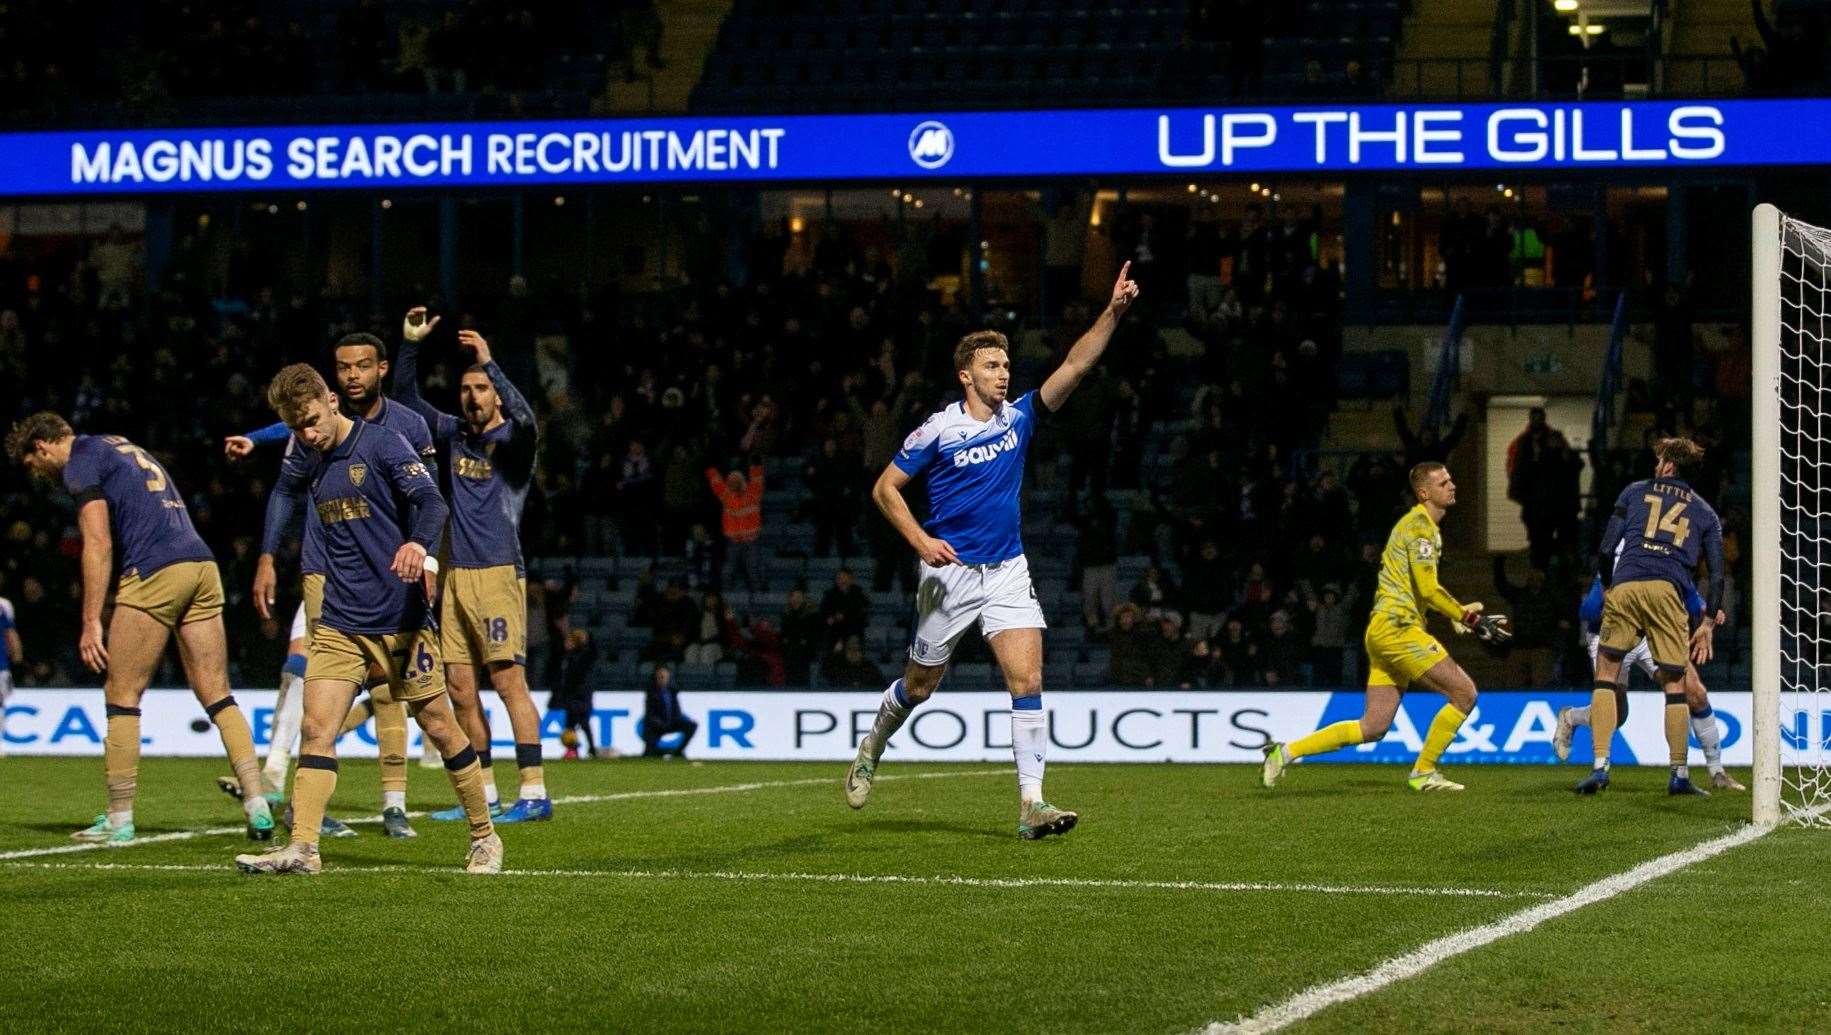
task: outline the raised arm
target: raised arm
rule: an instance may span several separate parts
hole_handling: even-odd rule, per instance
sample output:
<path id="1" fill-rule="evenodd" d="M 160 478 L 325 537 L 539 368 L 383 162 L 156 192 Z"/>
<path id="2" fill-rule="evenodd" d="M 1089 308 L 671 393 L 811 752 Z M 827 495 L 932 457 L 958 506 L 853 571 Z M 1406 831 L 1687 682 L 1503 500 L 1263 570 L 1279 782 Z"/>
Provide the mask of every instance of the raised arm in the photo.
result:
<path id="1" fill-rule="evenodd" d="M 402 334 L 402 345 L 395 365 L 391 397 L 413 409 L 426 421 L 436 438 L 442 437 L 447 426 L 455 426 L 458 418 L 437 409 L 421 395 L 418 383 L 417 363 L 419 346 L 440 320 L 436 315 L 428 320 L 426 308 L 421 306 L 409 310 L 403 321 Z"/>
<path id="2" fill-rule="evenodd" d="M 1061 365 L 1046 380 L 1039 392 L 1041 402 L 1052 412 L 1058 411 L 1085 376 L 1098 361 L 1108 345 L 1120 320 L 1138 296 L 1139 286 L 1129 278 L 1129 260 L 1122 267 L 1114 286 L 1109 304 L 1101 313 L 1091 328 L 1078 339 Z"/>
<path id="3" fill-rule="evenodd" d="M 229 436 L 224 439 L 224 449 L 226 457 L 231 460 L 240 460 L 249 455 L 257 445 L 286 441 L 290 436 L 290 429 L 281 421 L 265 427 L 239 435 Z"/>
<path id="4" fill-rule="evenodd" d="M 98 496 L 79 502 L 78 522 L 82 537 L 81 569 L 82 573 L 82 630 L 79 640 L 79 654 L 86 665 L 93 671 L 99 673 L 107 670 L 108 652 L 105 644 L 101 619 L 113 565 L 112 539 L 108 503 Z"/>
<path id="5" fill-rule="evenodd" d="M 538 447 L 538 424 L 532 407 L 495 360 L 488 342 L 476 331 L 467 329 L 458 333 L 459 346 L 473 349 L 477 363 L 483 366 L 486 374 L 499 397 L 504 419 L 515 429 L 506 451 L 498 449 L 498 458 L 506 463 L 505 474 L 518 485 L 525 485 L 531 476 Z"/>

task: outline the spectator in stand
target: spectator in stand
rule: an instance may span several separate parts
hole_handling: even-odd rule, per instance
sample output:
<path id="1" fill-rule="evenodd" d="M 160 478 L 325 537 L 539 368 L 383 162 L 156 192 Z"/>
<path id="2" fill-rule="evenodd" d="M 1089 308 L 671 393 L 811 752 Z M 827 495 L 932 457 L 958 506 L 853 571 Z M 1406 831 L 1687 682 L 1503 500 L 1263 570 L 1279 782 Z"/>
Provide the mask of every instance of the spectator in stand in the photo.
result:
<path id="1" fill-rule="evenodd" d="M 1203 540 L 1197 553 L 1184 567 L 1186 577 L 1183 597 L 1189 609 L 1188 634 L 1192 640 L 1202 641 L 1211 640 L 1220 630 L 1230 603 L 1228 566 L 1220 554 L 1218 545 L 1212 538 Z"/>
<path id="2" fill-rule="evenodd" d="M 1276 688 L 1290 688 L 1300 684 L 1301 665 L 1309 650 L 1308 646 L 1296 631 L 1289 614 L 1280 608 L 1270 616 L 1268 631 L 1260 657 L 1259 670 L 1263 685 Z"/>
<path id="3" fill-rule="evenodd" d="M 1160 566 L 1152 565 L 1144 573 L 1132 589 L 1128 599 L 1150 614 L 1175 607 L 1178 601 L 1177 588 Z"/>
<path id="4" fill-rule="evenodd" d="M 578 744 L 582 737 L 586 757 L 597 757 L 597 750 L 591 725 L 593 706 L 593 677 L 596 661 L 596 649 L 590 633 L 583 629 L 573 629 L 566 635 L 562 651 L 555 651 L 561 658 L 562 675 L 549 703 L 549 710 L 563 710 L 565 726 L 561 738 L 567 760 L 579 758 Z"/>
<path id="5" fill-rule="evenodd" d="M 782 638 L 772 623 L 767 618 L 757 617 L 751 620 L 747 629 L 740 629 L 734 634 L 737 659 L 736 679 L 740 686 L 751 687 L 765 686 L 782 687 L 787 684 L 787 670 Z"/>
<path id="6" fill-rule="evenodd" d="M 1531 509 L 1536 513 L 1541 535 L 1531 542 L 1532 567 L 1542 572 L 1547 571 L 1555 559 L 1574 559 L 1580 550 L 1578 540 L 1581 499 L 1581 475 L 1585 462 L 1571 447 L 1564 433 L 1552 430 L 1548 447 L 1542 458 L 1532 490 Z"/>
<path id="7" fill-rule="evenodd" d="M 758 542 L 762 528 L 762 503 L 764 491 L 764 470 L 760 464 L 751 463 L 746 474 L 735 469 L 722 475 L 715 467 L 705 468 L 705 477 L 722 510 L 721 524 L 726 553 L 723 584 L 726 589 L 734 588 L 740 574 L 747 590 L 757 592 L 766 591 L 763 560 Z"/>
<path id="8" fill-rule="evenodd" d="M 856 459 L 841 452 L 838 440 L 830 436 L 822 441 L 820 452 L 804 466 L 804 480 L 811 494 L 805 505 L 814 525 L 814 557 L 830 557 L 836 544 L 841 559 L 853 557 L 855 550 L 854 537 L 866 476 Z"/>
<path id="9" fill-rule="evenodd" d="M 1155 688 L 1176 687 L 1182 678 L 1186 651 L 1181 632 L 1182 618 L 1175 610 L 1166 609 L 1159 612 L 1156 622 L 1157 635 L 1150 640 L 1147 658 L 1147 686 Z"/>
<path id="10" fill-rule="evenodd" d="M 699 613 L 696 634 L 684 652 L 684 664 L 709 668 L 724 660 L 727 649 L 736 639 L 736 617 L 717 591 L 708 591 L 704 595 Z"/>
<path id="11" fill-rule="evenodd" d="M 822 681 L 828 689 L 877 689 L 886 683 L 881 669 L 863 655 L 860 637 L 852 636 L 847 639 L 842 650 L 827 656 L 821 667 Z"/>
<path id="12" fill-rule="evenodd" d="M 1548 425 L 1544 408 L 1533 407 L 1529 412 L 1528 426 L 1509 444 L 1506 465 L 1508 480 L 1508 498 L 1520 505 L 1522 521 L 1525 525 L 1534 566 L 1542 568 L 1551 551 L 1553 533 L 1551 529 L 1552 514 L 1547 507 L 1548 497 L 1547 482 L 1551 475 L 1550 455 L 1554 449 L 1553 436 L 1556 432 Z"/>
<path id="13" fill-rule="evenodd" d="M 658 496 L 652 464 L 643 441 L 632 438 L 627 446 L 616 487 L 616 494 L 620 509 L 618 522 L 623 531 L 626 551 L 639 556 L 655 556 L 658 548 L 657 531 L 654 518 Z"/>
<path id="14" fill-rule="evenodd" d="M 685 659 L 687 648 L 698 639 L 701 610 L 687 593 L 685 584 L 680 579 L 672 579 L 655 605 L 652 620 L 651 642 L 641 655 L 645 661 L 659 661 L 679 662 Z"/>
<path id="15" fill-rule="evenodd" d="M 697 731 L 698 723 L 685 715 L 681 708 L 677 691 L 673 686 L 673 673 L 670 666 L 664 663 L 655 667 L 645 698 L 645 712 L 641 724 L 641 735 L 644 742 L 643 757 L 684 757 L 685 750 Z M 680 734 L 680 739 L 675 746 L 664 748 L 660 742 L 672 734 Z"/>
<path id="16" fill-rule="evenodd" d="M 1115 687 L 1140 688 L 1150 685 L 1151 676 L 1148 653 L 1150 642 L 1156 635 L 1155 625 L 1144 625 L 1142 608 L 1128 601 L 1117 608 L 1114 614 L 1114 622 L 1110 635 L 1110 664 L 1108 682 Z"/>
<path id="17" fill-rule="evenodd" d="M 1081 580 L 1083 623 L 1090 633 L 1101 637 L 1109 630 L 1118 601 L 1116 581 L 1118 547 L 1116 521 L 1112 506 L 1104 494 L 1092 495 L 1085 510 L 1072 519 L 1079 532 L 1076 549 L 1076 558 Z"/>
<path id="18" fill-rule="evenodd" d="M 825 652 L 842 649 L 847 639 L 864 635 L 868 623 L 869 601 L 862 589 L 857 585 L 850 568 L 841 568 L 835 574 L 833 586 L 823 596 L 820 606 L 820 616 L 825 629 Z"/>
<path id="19" fill-rule="evenodd" d="M 1225 685 L 1238 686 L 1255 685 L 1258 681 L 1259 647 L 1256 638 L 1249 634 L 1243 621 L 1236 617 L 1230 617 L 1223 629 L 1219 641 L 1210 645 L 1223 675 Z"/>
<path id="20" fill-rule="evenodd" d="M 1352 622 L 1351 606 L 1334 583 L 1324 584 L 1320 597 L 1313 604 L 1314 630 L 1311 636 L 1310 662 L 1313 674 L 1313 684 L 1331 687 L 1343 687 L 1346 651 L 1350 648 L 1349 629 Z"/>
<path id="21" fill-rule="evenodd" d="M 1452 423 L 1449 433 L 1440 437 L 1434 424 L 1422 424 L 1415 434 L 1411 431 L 1408 412 L 1402 407 L 1395 407 L 1392 412 L 1394 424 L 1402 443 L 1405 469 L 1409 470 L 1417 464 L 1427 462 L 1446 462 L 1466 433 L 1469 421 L 1467 412 L 1458 415 Z"/>
<path id="22" fill-rule="evenodd" d="M 809 600 L 804 589 L 798 584 L 790 591 L 779 625 L 787 680 L 798 686 L 806 686 L 810 682 L 812 665 L 826 641 L 826 622 Z"/>

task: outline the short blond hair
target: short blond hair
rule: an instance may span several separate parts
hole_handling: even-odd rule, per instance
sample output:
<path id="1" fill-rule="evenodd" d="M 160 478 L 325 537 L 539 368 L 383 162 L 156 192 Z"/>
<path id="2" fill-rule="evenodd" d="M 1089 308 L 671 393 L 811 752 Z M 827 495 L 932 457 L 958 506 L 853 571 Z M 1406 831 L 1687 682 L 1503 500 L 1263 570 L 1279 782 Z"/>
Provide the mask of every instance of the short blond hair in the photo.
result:
<path id="1" fill-rule="evenodd" d="M 1410 486 L 1415 494 L 1428 487 L 1433 476 L 1438 471 L 1447 469 L 1445 464 L 1435 461 L 1426 461 L 1412 467 L 1409 476 Z"/>
<path id="2" fill-rule="evenodd" d="M 290 424 L 306 403 L 323 399 L 330 394 L 330 389 L 318 371 L 308 364 L 296 363 L 283 368 L 268 385 L 266 395 L 267 403 L 283 421 Z"/>

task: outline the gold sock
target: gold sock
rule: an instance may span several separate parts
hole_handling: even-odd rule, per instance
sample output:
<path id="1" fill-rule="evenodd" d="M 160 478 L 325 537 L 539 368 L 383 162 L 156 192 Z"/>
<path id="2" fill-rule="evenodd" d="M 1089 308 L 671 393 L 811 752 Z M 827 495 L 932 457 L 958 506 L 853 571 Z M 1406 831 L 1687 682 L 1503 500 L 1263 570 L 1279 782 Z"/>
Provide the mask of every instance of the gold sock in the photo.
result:
<path id="1" fill-rule="evenodd" d="M 141 710 L 137 707 L 106 705 L 107 731 L 105 738 L 105 780 L 109 814 L 132 813 L 137 786 L 137 772 L 141 747 Z"/>
<path id="2" fill-rule="evenodd" d="M 444 761 L 452 784 L 467 815 L 472 839 L 487 837 L 494 831 L 483 786 L 482 771 L 473 748 L 467 745 L 455 755 Z"/>
<path id="3" fill-rule="evenodd" d="M 205 711 L 215 723 L 229 759 L 243 793 L 243 802 L 252 802 L 263 794 L 260 762 L 254 745 L 252 733 L 244 714 L 231 694 Z"/>
<path id="4" fill-rule="evenodd" d="M 1322 728 L 1286 745 L 1285 755 L 1292 759 L 1330 752 L 1346 747 L 1361 744 L 1364 740 L 1359 720 L 1344 720 Z"/>
<path id="5" fill-rule="evenodd" d="M 1433 718 L 1413 771 L 1417 773 L 1428 773 L 1436 770 L 1441 756 L 1453 741 L 1457 732 L 1468 716 L 1454 705 L 1447 702 Z"/>
<path id="6" fill-rule="evenodd" d="M 1618 726 L 1618 710 L 1614 687 L 1596 687 L 1592 692 L 1590 724 L 1594 757 L 1598 759 L 1608 759 L 1613 736 Z"/>
<path id="7" fill-rule="evenodd" d="M 408 741 L 407 712 L 406 705 L 385 696 L 377 700 L 372 692 L 377 742 L 380 761 L 381 785 L 384 792 L 391 791 L 405 792 L 407 785 L 406 753 Z"/>
<path id="8" fill-rule="evenodd" d="M 1685 766 L 1688 762 L 1690 723 L 1689 708 L 1683 694 L 1667 694 L 1664 715 L 1665 732 L 1669 750 L 1669 761 L 1672 766 Z"/>
<path id="9" fill-rule="evenodd" d="M 297 760 L 297 769 L 294 777 L 292 842 L 314 846 L 319 842 L 321 824 L 338 779 L 337 759 L 333 756 L 301 754 Z"/>

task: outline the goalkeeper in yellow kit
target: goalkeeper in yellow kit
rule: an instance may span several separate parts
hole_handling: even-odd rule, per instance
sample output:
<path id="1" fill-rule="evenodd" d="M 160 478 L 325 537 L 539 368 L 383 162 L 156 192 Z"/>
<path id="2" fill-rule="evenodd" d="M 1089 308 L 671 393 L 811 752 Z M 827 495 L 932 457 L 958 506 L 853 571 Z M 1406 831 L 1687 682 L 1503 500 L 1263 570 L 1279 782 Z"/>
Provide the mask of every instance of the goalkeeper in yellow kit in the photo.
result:
<path id="1" fill-rule="evenodd" d="M 1457 632 L 1472 632 L 1489 643 L 1504 643 L 1511 635 L 1506 615 L 1484 615 L 1481 603 L 1461 604 L 1438 583 L 1437 570 L 1443 544 L 1439 525 L 1448 508 L 1456 504 L 1455 484 L 1443 463 L 1427 462 L 1411 468 L 1410 484 L 1419 502 L 1396 523 L 1385 547 L 1377 593 L 1364 644 L 1370 662 L 1363 717 L 1334 723 L 1288 744 L 1272 743 L 1267 747 L 1263 770 L 1263 785 L 1273 787 L 1291 761 L 1381 739 L 1388 730 L 1406 688 L 1418 684 L 1449 698 L 1432 721 L 1407 783 L 1413 790 L 1461 791 L 1465 787 L 1442 776 L 1437 763 L 1474 707 L 1478 692 L 1472 680 L 1425 627 L 1421 604 L 1450 617 Z"/>

